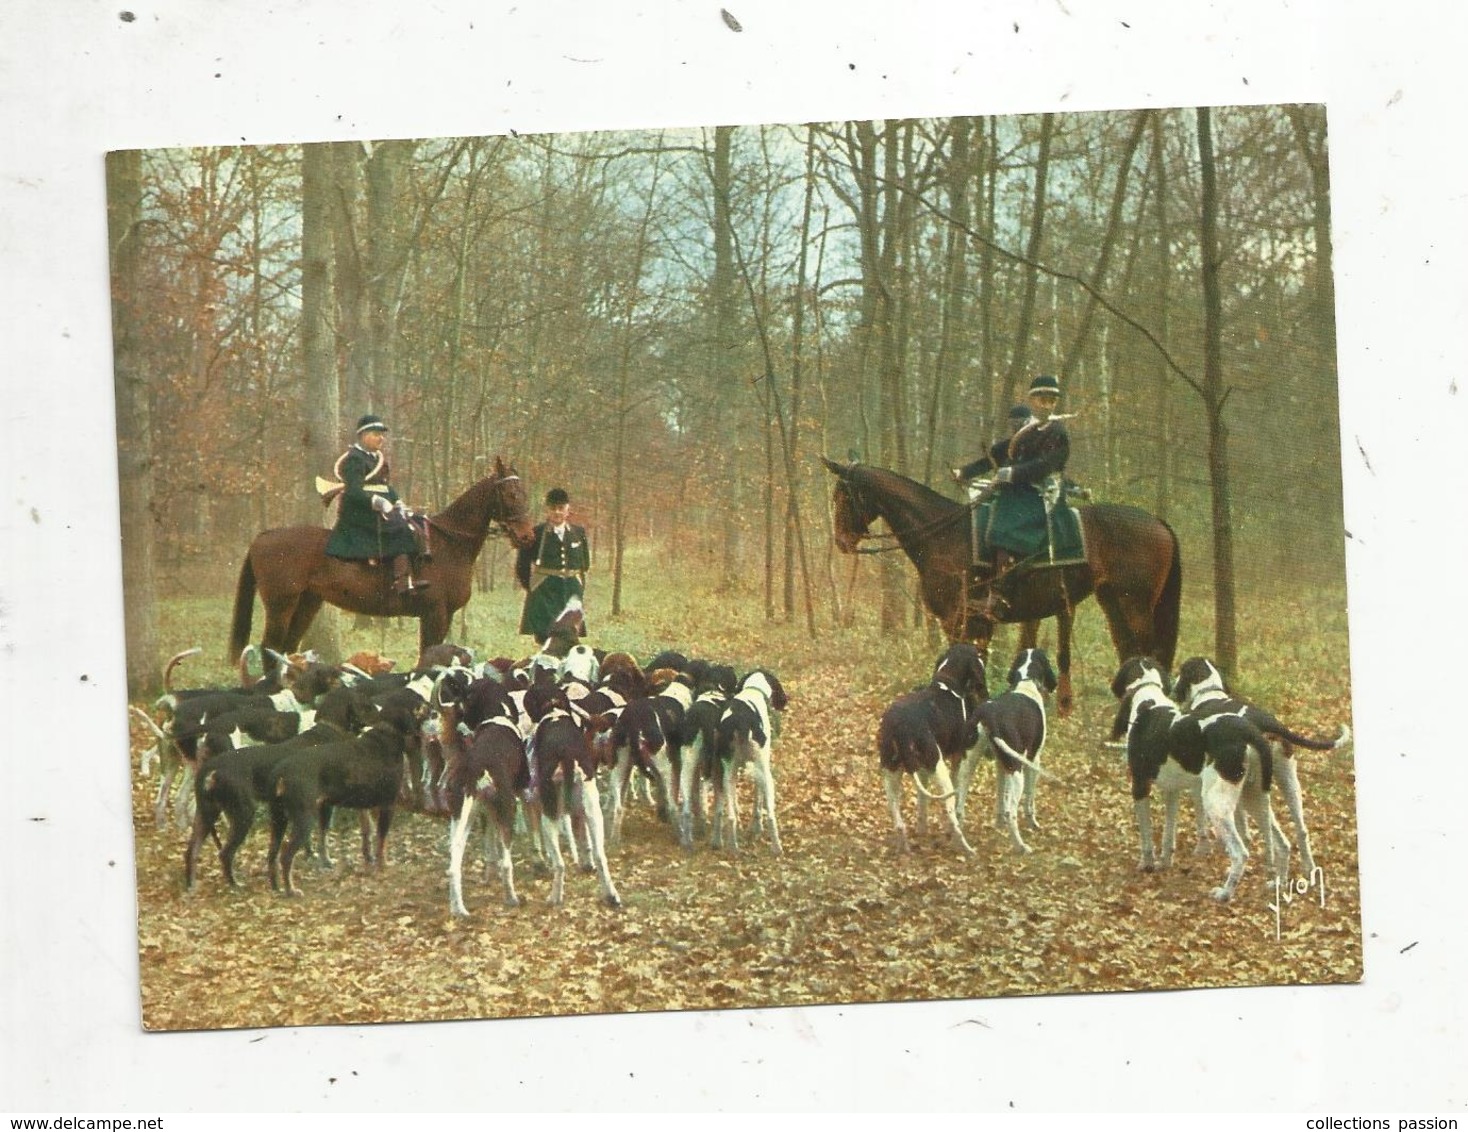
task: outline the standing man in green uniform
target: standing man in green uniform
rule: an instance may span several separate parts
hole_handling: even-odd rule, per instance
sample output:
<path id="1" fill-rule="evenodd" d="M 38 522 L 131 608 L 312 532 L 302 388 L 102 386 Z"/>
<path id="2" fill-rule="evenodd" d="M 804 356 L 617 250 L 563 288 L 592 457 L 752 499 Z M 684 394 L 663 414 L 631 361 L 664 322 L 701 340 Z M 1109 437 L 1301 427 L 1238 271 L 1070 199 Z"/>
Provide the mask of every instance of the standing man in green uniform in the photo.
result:
<path id="1" fill-rule="evenodd" d="M 583 600 L 586 574 L 591 567 L 590 549 L 586 529 L 570 523 L 570 497 L 563 488 L 550 489 L 545 499 L 545 521 L 535 527 L 533 540 L 517 554 L 516 578 L 527 591 L 519 632 L 544 641 L 556 618 L 573 599 Z"/>
<path id="2" fill-rule="evenodd" d="M 428 587 L 428 582 L 412 580 L 410 556 L 418 550 L 407 516 L 407 509 L 389 483 L 389 468 L 384 450 L 388 427 L 380 417 L 370 413 L 358 419 L 355 441 L 338 460 L 334 471 L 339 484 L 330 487 L 341 496 L 337 521 L 325 549 L 328 556 L 354 560 L 378 560 L 392 563 L 394 592 L 407 597 Z"/>

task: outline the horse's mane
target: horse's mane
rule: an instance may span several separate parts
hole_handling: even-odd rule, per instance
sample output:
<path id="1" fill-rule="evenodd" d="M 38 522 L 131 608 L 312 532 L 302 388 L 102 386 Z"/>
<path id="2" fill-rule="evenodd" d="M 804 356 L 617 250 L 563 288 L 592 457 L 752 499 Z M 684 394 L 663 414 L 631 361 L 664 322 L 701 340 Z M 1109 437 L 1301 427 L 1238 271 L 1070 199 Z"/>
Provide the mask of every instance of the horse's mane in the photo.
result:
<path id="1" fill-rule="evenodd" d="M 852 464 L 847 469 L 844 478 L 859 478 L 880 486 L 893 493 L 906 493 L 912 497 L 912 501 L 922 506 L 928 506 L 940 509 L 957 509 L 964 506 L 922 483 L 892 470 L 872 465 Z"/>
<path id="2" fill-rule="evenodd" d="M 489 513 L 489 495 L 502 480 L 519 475 L 511 465 L 502 464 L 497 457 L 495 467 L 489 474 L 476 481 L 440 511 L 429 516 L 428 520 L 434 527 L 453 535 L 470 538 L 484 538 L 492 520 L 503 520 L 506 516 L 494 516 Z"/>

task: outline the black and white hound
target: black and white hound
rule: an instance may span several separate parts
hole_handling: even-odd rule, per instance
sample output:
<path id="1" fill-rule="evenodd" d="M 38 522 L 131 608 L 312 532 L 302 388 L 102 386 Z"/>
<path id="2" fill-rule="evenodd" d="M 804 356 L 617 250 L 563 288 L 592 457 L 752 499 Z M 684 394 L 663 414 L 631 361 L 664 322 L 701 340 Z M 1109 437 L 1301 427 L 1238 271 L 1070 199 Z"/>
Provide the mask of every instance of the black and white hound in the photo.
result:
<path id="1" fill-rule="evenodd" d="M 1114 733 L 1125 731 L 1134 805 L 1141 843 L 1143 870 L 1154 867 L 1149 795 L 1154 782 L 1163 789 L 1167 808 L 1162 851 L 1162 866 L 1170 864 L 1175 841 L 1178 796 L 1196 780 L 1202 816 L 1227 851 L 1231 863 L 1224 883 L 1210 893 L 1215 900 L 1230 900 L 1245 869 L 1248 853 L 1236 821 L 1239 811 L 1246 813 L 1265 831 L 1265 860 L 1274 872 L 1288 859 L 1288 843 L 1269 812 L 1269 793 L 1274 765 L 1269 745 L 1263 734 L 1242 716 L 1217 713 L 1207 717 L 1182 712 L 1167 694 L 1162 670 L 1149 658 L 1134 658 L 1123 665 L 1111 685 L 1122 704 Z M 1205 837 L 1200 827 L 1200 846 Z"/>
<path id="2" fill-rule="evenodd" d="M 714 780 L 715 793 L 712 844 L 716 849 L 723 845 L 723 827 L 727 822 L 729 848 L 738 851 L 736 777 L 740 770 L 749 767 L 756 785 L 755 826 L 767 819 L 773 851 L 778 855 L 782 852 L 776 813 L 775 792 L 771 763 L 773 712 L 785 710 L 788 698 L 776 675 L 759 668 L 746 675 L 726 705 L 717 727 L 714 752 L 717 771 Z"/>
<path id="3" fill-rule="evenodd" d="M 987 697 L 984 662 L 976 647 L 967 642 L 952 645 L 940 659 L 928 686 L 898 697 L 883 713 L 877 731 L 877 747 L 885 794 L 900 852 L 910 852 L 910 845 L 901 811 L 903 774 L 912 774 L 919 796 L 918 835 L 926 834 L 926 799 L 942 803 L 954 846 L 969 856 L 976 852 L 964 837 L 956 808 L 952 771 L 960 765 L 977 738 L 977 708 Z"/>
<path id="4" fill-rule="evenodd" d="M 1230 694 L 1221 673 L 1211 661 L 1203 657 L 1193 657 L 1181 664 L 1173 692 L 1174 699 L 1192 715 L 1205 718 L 1217 715 L 1237 716 L 1245 719 L 1269 739 L 1280 744 L 1282 758 L 1274 763 L 1274 774 L 1284 796 L 1297 837 L 1302 869 L 1306 876 L 1313 875 L 1316 865 L 1303 812 L 1303 797 L 1292 747 L 1297 746 L 1314 751 L 1337 750 L 1351 740 L 1350 726 L 1343 724 L 1335 740 L 1318 739 L 1300 734 L 1287 727 L 1272 714 Z M 1283 875 L 1288 876 L 1287 862 L 1282 869 Z"/>
<path id="5" fill-rule="evenodd" d="M 996 828 L 1007 832 L 1016 851 L 1027 854 L 1030 850 L 1020 834 L 1018 822 L 1021 800 L 1026 828 L 1039 830 L 1035 809 L 1036 782 L 1047 733 L 1045 697 L 1057 689 L 1057 678 L 1045 651 L 1033 648 L 1021 650 L 1008 674 L 1009 690 L 976 708 L 977 740 L 971 752 L 960 766 L 957 786 L 958 820 L 962 822 L 966 796 L 980 755 L 989 754 L 996 760 Z"/>
<path id="6" fill-rule="evenodd" d="M 717 727 L 730 697 L 722 688 L 712 687 L 699 693 L 685 714 L 680 734 L 681 756 L 679 771 L 679 799 L 678 832 L 680 844 L 686 850 L 693 849 L 696 823 L 702 828 L 706 819 L 704 802 L 705 784 L 714 784 L 719 776 L 715 755 L 717 744 Z"/>
<path id="7" fill-rule="evenodd" d="M 542 848 L 549 858 L 553 876 L 550 903 L 558 905 L 564 902 L 565 863 L 559 847 L 563 815 L 570 815 L 572 827 L 584 833 L 590 864 L 599 877 L 604 902 L 615 908 L 622 902 L 611 878 L 605 852 L 605 833 L 596 776 L 596 759 L 582 723 L 572 714 L 569 702 L 561 689 L 536 686 L 526 691 L 525 710 L 534 724 L 534 731 L 527 745 L 531 786 L 539 801 Z"/>

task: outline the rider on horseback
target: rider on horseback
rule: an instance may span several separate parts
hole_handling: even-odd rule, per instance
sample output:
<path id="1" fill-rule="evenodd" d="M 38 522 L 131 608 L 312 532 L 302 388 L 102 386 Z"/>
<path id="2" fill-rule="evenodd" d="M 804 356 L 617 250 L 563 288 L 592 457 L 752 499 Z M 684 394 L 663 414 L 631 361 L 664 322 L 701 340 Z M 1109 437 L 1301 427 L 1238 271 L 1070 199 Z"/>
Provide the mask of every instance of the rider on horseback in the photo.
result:
<path id="1" fill-rule="evenodd" d="M 975 550 L 988 549 L 993 555 L 990 586 L 981 614 L 993 618 L 1003 597 L 994 591 L 1018 561 L 1049 545 L 1048 511 L 1064 498 L 1064 469 L 1069 456 L 1069 437 L 1061 420 L 1053 416 L 1060 397 L 1059 381 L 1053 376 L 1036 376 L 1027 394 L 1027 406 L 1016 406 L 1010 413 L 1011 436 L 994 444 L 988 454 L 952 472 L 955 480 L 962 483 L 986 471 L 997 469 L 990 492 L 978 502 L 991 498 L 982 532 L 976 529 Z M 977 524 L 980 511 L 976 505 L 975 520 Z"/>
<path id="2" fill-rule="evenodd" d="M 406 507 L 389 484 L 389 468 L 383 451 L 388 427 L 381 418 L 370 413 L 358 419 L 355 442 L 338 460 L 335 467 L 341 501 L 337 521 L 326 547 L 328 556 L 346 559 L 378 559 L 392 562 L 394 592 L 406 597 L 428 588 L 427 581 L 413 581 L 409 558 L 419 550 Z"/>

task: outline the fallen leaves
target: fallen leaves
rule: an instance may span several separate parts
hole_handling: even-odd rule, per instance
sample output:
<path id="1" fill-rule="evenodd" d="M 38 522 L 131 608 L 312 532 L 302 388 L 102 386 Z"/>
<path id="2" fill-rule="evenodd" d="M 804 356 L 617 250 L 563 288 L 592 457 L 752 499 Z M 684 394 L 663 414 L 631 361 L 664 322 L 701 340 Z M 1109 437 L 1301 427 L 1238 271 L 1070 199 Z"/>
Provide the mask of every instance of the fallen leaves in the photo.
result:
<path id="1" fill-rule="evenodd" d="M 774 753 L 784 855 L 776 858 L 763 838 L 744 839 L 738 856 L 700 846 L 690 858 L 644 803 L 634 801 L 610 868 L 627 906 L 615 911 L 598 903 L 595 877 L 570 869 L 564 907 L 548 906 L 549 880 L 535 874 L 522 843 L 514 851 L 521 908 L 507 910 L 474 837 L 465 871 L 466 922 L 447 913 L 446 825 L 411 814 L 395 819 L 385 870 L 368 869 L 344 846 L 334 870 L 302 869 L 302 899 L 272 895 L 263 875 L 264 832 L 261 821 L 238 857 L 246 892 L 229 892 L 206 851 L 197 894 L 181 891 L 183 834 L 152 828 L 152 778 L 134 785 L 143 1009 L 150 1030 L 708 1008 L 1355 980 L 1361 970 L 1352 749 L 1304 758 L 1302 777 L 1316 851 L 1329 879 L 1327 906 L 1302 898 L 1282 909 L 1279 940 L 1260 863 L 1254 858 L 1232 904 L 1218 907 L 1207 895 L 1226 870 L 1223 856 L 1192 857 L 1192 814 L 1185 804 L 1178 857 L 1170 871 L 1141 874 L 1124 761 L 1097 747 L 1114 711 L 1093 651 L 1078 674 L 1079 710 L 1069 720 L 1054 719 L 1045 761 L 1067 784 L 1041 783 L 1035 853 L 1018 858 L 992 822 L 994 771 L 980 770 L 965 828 L 979 855 L 960 858 L 935 819 L 909 856 L 895 853 L 872 745 L 875 722 L 888 695 L 921 679 L 930 659 L 919 656 L 911 672 L 874 668 L 869 652 L 834 650 L 786 637 L 772 660 L 792 698 Z M 1309 651 L 1311 681 L 1294 669 L 1260 674 L 1261 699 L 1300 729 L 1332 730 L 1349 709 L 1343 639 Z M 752 817 L 752 786 L 742 782 L 741 818 Z M 914 801 L 909 783 L 904 806 L 911 823 Z M 148 738 L 134 728 L 135 754 Z"/>

